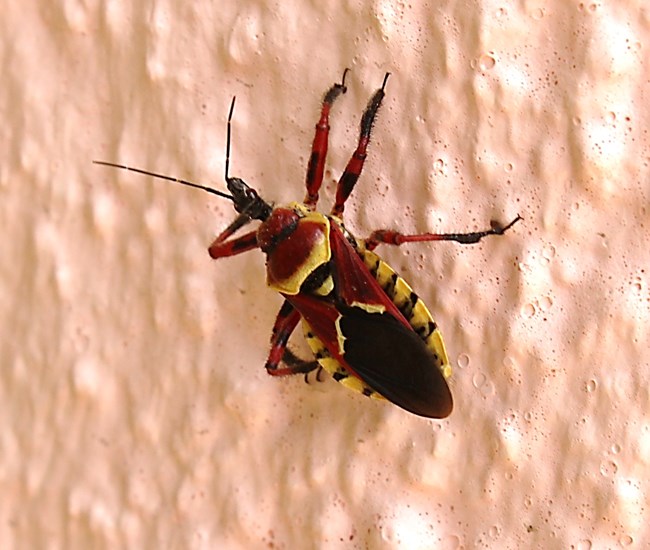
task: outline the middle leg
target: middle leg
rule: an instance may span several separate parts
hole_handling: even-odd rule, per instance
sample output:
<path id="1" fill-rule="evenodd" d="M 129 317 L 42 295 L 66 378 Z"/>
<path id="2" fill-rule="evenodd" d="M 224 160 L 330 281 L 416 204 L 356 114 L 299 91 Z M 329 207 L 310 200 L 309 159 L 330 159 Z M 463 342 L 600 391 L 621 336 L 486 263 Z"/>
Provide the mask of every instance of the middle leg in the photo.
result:
<path id="1" fill-rule="evenodd" d="M 366 157 L 366 152 L 370 139 L 371 130 L 378 110 L 385 95 L 385 86 L 390 73 L 386 73 L 381 88 L 376 91 L 370 100 L 362 117 L 358 145 L 338 183 L 335 203 L 332 209 L 331 214 L 338 217 L 342 216 L 344 209 L 344 205 L 352 191 L 361 173 Z"/>
<path id="2" fill-rule="evenodd" d="M 286 300 L 279 311 L 272 331 L 271 344 L 271 349 L 265 367 L 268 373 L 273 376 L 280 376 L 303 373 L 306 374 L 312 371 L 318 367 L 317 361 L 305 361 L 299 358 L 287 348 L 288 339 L 300 320 L 300 313 Z M 283 368 L 278 368 L 281 361 L 287 365 Z"/>

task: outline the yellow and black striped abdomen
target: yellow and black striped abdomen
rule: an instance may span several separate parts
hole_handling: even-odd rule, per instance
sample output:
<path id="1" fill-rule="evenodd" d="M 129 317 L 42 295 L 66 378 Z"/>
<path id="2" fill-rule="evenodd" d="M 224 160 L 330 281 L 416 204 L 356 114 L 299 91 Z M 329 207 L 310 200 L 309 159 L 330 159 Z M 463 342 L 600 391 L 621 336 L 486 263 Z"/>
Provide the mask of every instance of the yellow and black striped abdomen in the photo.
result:
<path id="1" fill-rule="evenodd" d="M 358 241 L 357 250 L 365 265 L 387 295 L 398 308 L 414 330 L 422 339 L 433 355 L 435 364 L 446 380 L 451 376 L 451 368 L 441 334 L 430 312 L 422 300 L 417 296 L 408 283 L 403 279 L 385 262 L 375 253 L 366 249 L 363 243 Z M 329 352 L 325 345 L 313 332 L 308 324 L 303 319 L 303 327 L 306 340 L 319 363 L 335 380 L 352 390 L 374 398 L 383 399 L 383 397 L 358 378 L 350 374 Z"/>
<path id="2" fill-rule="evenodd" d="M 369 250 L 363 250 L 362 257 L 366 266 L 383 289 L 404 316 L 414 330 L 422 339 L 433 354 L 437 366 L 447 380 L 451 375 L 451 369 L 442 336 L 428 308 L 412 289 L 408 283 L 396 273 L 394 269 L 385 262 L 375 253 Z"/>

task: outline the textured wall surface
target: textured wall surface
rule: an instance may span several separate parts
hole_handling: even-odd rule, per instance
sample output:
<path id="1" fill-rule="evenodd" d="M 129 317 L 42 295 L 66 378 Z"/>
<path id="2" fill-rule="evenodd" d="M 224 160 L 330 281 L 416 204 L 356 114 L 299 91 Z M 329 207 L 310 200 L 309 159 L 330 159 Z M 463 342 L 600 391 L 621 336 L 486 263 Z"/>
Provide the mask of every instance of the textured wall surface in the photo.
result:
<path id="1" fill-rule="evenodd" d="M 383 548 L 392 549 L 647 548 L 650 540 L 650 328 L 650 110 L 650 10 L 643 1 L 304 1 L 4 1 L 0 26 L 0 221 L 4 240 L 0 271 L 0 548 L 98 549 Z M 443 331 L 453 366 L 454 413 L 445 421 L 429 421 L 348 391 L 331 380 L 306 385 L 301 378 L 272 379 L 263 372 L 271 326 L 282 299 L 264 286 L 264 258 L 259 251 L 215 262 L 205 253 L 211 239 L 234 218 L 230 203 L 200 192 L 91 164 L 92 159 L 117 161 L 223 187 L 226 109 L 236 94 L 232 169 L 273 202 L 301 199 L 307 158 L 322 94 L 349 67 L 348 92 L 333 109 L 330 160 L 322 195 L 327 208 L 355 143 L 360 113 L 387 70 L 392 73 L 362 178 L 346 212 L 348 225 L 360 237 L 385 226 L 412 232 L 475 230 L 520 214 L 526 219 L 505 236 L 466 247 L 448 242 L 378 250 L 425 298 Z M 291 345 L 304 355 L 306 346 L 297 332 Z"/>

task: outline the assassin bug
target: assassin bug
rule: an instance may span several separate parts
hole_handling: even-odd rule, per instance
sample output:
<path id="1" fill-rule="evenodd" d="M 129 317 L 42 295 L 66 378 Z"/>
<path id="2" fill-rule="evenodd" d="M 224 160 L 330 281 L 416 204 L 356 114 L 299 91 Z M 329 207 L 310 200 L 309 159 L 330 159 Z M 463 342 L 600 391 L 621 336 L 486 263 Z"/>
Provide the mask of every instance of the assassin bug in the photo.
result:
<path id="1" fill-rule="evenodd" d="M 265 367 L 270 375 L 278 376 L 308 372 L 322 368 L 347 387 L 372 397 L 383 398 L 416 415 L 433 418 L 444 418 L 452 412 L 452 397 L 447 382 L 451 369 L 441 334 L 428 309 L 407 283 L 373 251 L 380 244 L 400 245 L 408 242 L 445 241 L 473 244 L 490 235 L 501 235 L 522 218 L 517 217 L 505 226 L 493 224 L 491 229 L 470 233 L 426 234 L 406 235 L 390 230 L 375 231 L 366 239 L 355 238 L 343 224 L 344 206 L 362 171 L 375 118 L 384 97 L 389 72 L 371 98 L 362 116 L 357 146 L 338 183 L 334 205 L 329 216 L 316 211 L 328 147 L 329 116 L 332 105 L 345 91 L 346 68 L 340 82 L 330 87 L 323 97 L 320 118 L 317 124 L 306 176 L 306 195 L 302 203 L 294 202 L 284 206 L 275 206 L 263 199 L 241 179 L 229 175 L 231 127 L 235 98 L 231 104 L 227 125 L 225 180 L 230 194 L 191 182 L 101 160 L 95 163 L 158 177 L 200 189 L 232 201 L 238 216 L 209 246 L 209 255 L 215 260 L 259 248 L 266 254 L 267 285 L 285 298 L 273 326 L 270 351 Z M 306 339 L 316 361 L 305 361 L 295 356 L 287 347 L 288 340 L 301 318 Z M 257 229 L 232 239 L 233 234 L 254 219 L 262 222 Z"/>

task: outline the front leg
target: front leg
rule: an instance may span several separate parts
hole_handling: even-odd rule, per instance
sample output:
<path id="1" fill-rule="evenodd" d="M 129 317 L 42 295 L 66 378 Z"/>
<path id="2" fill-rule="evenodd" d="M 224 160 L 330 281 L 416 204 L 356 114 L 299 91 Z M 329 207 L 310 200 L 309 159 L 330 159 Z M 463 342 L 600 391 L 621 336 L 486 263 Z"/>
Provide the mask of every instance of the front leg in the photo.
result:
<path id="1" fill-rule="evenodd" d="M 217 238 L 210 246 L 208 250 L 209 254 L 212 259 L 217 259 L 237 255 L 247 251 L 258 247 L 257 236 L 257 231 L 253 231 L 234 239 L 228 240 L 220 240 Z"/>
<path id="2" fill-rule="evenodd" d="M 258 247 L 257 236 L 257 231 L 252 231 L 234 239 L 228 240 L 237 230 L 251 221 L 250 217 L 245 210 L 220 234 L 215 238 L 208 251 L 211 258 L 216 259 L 236 255 Z"/>
<path id="3" fill-rule="evenodd" d="M 306 188 L 307 192 L 304 200 L 304 204 L 313 209 L 318 202 L 319 192 L 323 179 L 324 169 L 328 146 L 329 127 L 329 113 L 334 102 L 341 94 L 346 93 L 345 79 L 348 69 L 345 69 L 341 82 L 333 85 L 326 93 L 322 101 L 321 114 L 320 118 L 315 128 L 315 135 L 312 146 L 312 150 L 308 165 L 306 180 Z"/>
<path id="4" fill-rule="evenodd" d="M 492 221 L 490 229 L 482 231 L 466 233 L 449 233 L 439 234 L 429 233 L 410 235 L 405 235 L 395 231 L 389 230 L 378 230 L 373 232 L 365 241 L 366 249 L 373 250 L 380 244 L 388 244 L 398 246 L 405 243 L 414 242 L 443 241 L 453 241 L 463 244 L 474 244 L 479 242 L 483 238 L 490 235 L 502 235 L 517 222 L 523 219 L 518 215 L 515 219 L 505 226 Z"/>

